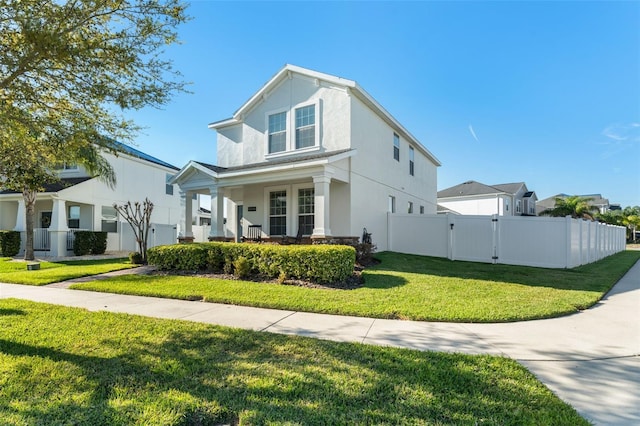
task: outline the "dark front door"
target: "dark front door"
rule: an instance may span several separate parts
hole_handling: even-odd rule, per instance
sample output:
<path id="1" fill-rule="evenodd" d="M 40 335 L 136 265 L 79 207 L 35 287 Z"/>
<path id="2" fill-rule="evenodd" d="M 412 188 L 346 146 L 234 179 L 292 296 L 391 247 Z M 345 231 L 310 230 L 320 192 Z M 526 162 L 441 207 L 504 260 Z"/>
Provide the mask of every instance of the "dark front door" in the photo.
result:
<path id="1" fill-rule="evenodd" d="M 240 242 L 243 235 L 242 221 L 243 217 L 243 205 L 238 205 L 237 208 L 237 213 L 236 218 L 237 216 L 236 231 L 236 242 Z"/>

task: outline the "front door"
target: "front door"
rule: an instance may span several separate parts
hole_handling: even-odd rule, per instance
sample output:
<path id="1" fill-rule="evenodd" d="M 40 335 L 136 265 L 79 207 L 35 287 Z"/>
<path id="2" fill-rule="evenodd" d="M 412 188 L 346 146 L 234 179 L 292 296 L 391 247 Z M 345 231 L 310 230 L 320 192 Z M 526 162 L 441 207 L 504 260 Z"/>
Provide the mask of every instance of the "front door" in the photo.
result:
<path id="1" fill-rule="evenodd" d="M 40 227 L 43 228 L 49 228 L 51 224 L 52 215 L 52 211 L 43 211 L 42 213 L 41 211 L 40 222 Z"/>
<path id="2" fill-rule="evenodd" d="M 237 205 L 236 226 L 236 242 L 241 242 L 241 239 L 243 235 L 243 225 L 242 227 L 243 219 L 243 205 Z"/>

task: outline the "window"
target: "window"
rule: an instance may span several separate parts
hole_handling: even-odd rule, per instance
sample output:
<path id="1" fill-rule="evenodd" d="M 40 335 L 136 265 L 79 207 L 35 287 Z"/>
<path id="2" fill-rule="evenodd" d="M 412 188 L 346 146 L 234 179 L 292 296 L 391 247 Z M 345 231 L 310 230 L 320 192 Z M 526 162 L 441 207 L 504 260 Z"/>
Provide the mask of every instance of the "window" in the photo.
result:
<path id="1" fill-rule="evenodd" d="M 522 200 L 516 200 L 516 213 L 521 213 L 522 211 Z"/>
<path id="2" fill-rule="evenodd" d="M 166 195 L 173 195 L 174 193 L 174 188 L 172 184 L 169 184 L 170 181 L 173 177 L 174 176 L 170 174 L 166 174 L 166 180 L 165 191 Z"/>
<path id="3" fill-rule="evenodd" d="M 425 207 L 421 205 L 420 208 L 420 214 L 424 214 L 425 212 Z"/>
<path id="4" fill-rule="evenodd" d="M 314 211 L 315 213 L 314 204 L 315 206 L 314 198 L 315 192 L 313 188 L 298 189 L 298 225 L 302 232 L 303 235 L 310 235 L 313 233 L 314 223 Z"/>
<path id="5" fill-rule="evenodd" d="M 505 211 L 509 212 L 510 202 L 510 201 L 507 197 L 505 200 Z"/>
<path id="6" fill-rule="evenodd" d="M 413 214 L 413 202 L 409 201 L 408 203 L 408 207 L 407 210 L 408 214 Z"/>
<path id="7" fill-rule="evenodd" d="M 393 136 L 393 145 L 394 143 L 393 150 L 393 158 L 397 161 L 401 160 L 400 159 L 400 140 L 398 135 L 394 133 Z"/>
<path id="8" fill-rule="evenodd" d="M 296 148 L 297 149 L 308 147 L 315 146 L 315 105 L 311 105 L 295 109 L 295 126 Z"/>
<path id="9" fill-rule="evenodd" d="M 69 206 L 68 213 L 68 228 L 73 229 L 79 229 L 80 225 L 80 206 Z"/>
<path id="10" fill-rule="evenodd" d="M 281 152 L 286 150 L 286 112 L 283 112 L 274 114 L 268 116 L 268 153 L 272 153 Z"/>
<path id="11" fill-rule="evenodd" d="M 414 176 L 414 168 L 415 152 L 413 147 L 409 147 L 409 174 L 412 176 Z"/>
<path id="12" fill-rule="evenodd" d="M 396 201 L 394 196 L 389 196 L 389 202 L 388 211 L 391 213 L 395 213 L 396 211 Z"/>
<path id="13" fill-rule="evenodd" d="M 286 235 L 287 231 L 286 224 L 286 191 L 274 191 L 270 192 L 269 201 L 269 231 L 270 235 Z"/>
<path id="14" fill-rule="evenodd" d="M 101 226 L 101 230 L 104 232 L 117 233 L 117 212 L 115 208 L 111 206 L 102 206 L 101 216 L 102 216 Z"/>

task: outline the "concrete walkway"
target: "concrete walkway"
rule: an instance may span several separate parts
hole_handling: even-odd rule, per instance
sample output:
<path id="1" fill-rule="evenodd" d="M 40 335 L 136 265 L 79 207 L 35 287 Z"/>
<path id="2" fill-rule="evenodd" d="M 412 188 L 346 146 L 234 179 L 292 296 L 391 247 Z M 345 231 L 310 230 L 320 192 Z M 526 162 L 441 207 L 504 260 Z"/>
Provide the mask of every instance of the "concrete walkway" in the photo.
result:
<path id="1" fill-rule="evenodd" d="M 327 315 L 145 297 L 108 294 L 66 289 L 64 284 L 40 287 L 0 283 L 0 298 L 16 298 L 61 305 L 163 318 L 179 319 L 284 334 L 299 335 L 330 340 L 392 346 L 422 350 L 499 355 L 510 357 L 523 364 L 562 399 L 570 404 L 583 416 L 598 425 L 640 425 L 640 261 L 623 277 L 603 300 L 589 310 L 561 318 L 502 324 L 468 324 L 403 321 Z"/>

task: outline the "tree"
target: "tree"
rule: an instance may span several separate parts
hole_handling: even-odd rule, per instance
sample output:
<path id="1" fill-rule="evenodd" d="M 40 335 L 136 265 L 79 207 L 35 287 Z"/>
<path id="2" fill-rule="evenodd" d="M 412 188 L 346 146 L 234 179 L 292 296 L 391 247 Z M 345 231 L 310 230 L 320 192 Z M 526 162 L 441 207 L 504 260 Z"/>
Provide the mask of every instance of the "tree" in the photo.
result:
<path id="1" fill-rule="evenodd" d="M 138 246 L 138 251 L 141 255 L 143 264 L 147 264 L 147 254 L 148 238 L 150 226 L 150 220 L 154 205 L 147 197 L 142 204 L 136 201 L 132 206 L 130 201 L 123 205 L 114 204 L 113 206 L 117 211 L 129 224 L 133 230 L 135 239 Z"/>
<path id="2" fill-rule="evenodd" d="M 627 240 L 635 242 L 637 241 L 636 234 L 638 227 L 640 227 L 640 207 L 636 206 L 632 207 L 628 206 L 623 211 L 622 215 L 623 217 L 622 224 L 625 225 L 630 232 L 629 239 Z"/>
<path id="3" fill-rule="evenodd" d="M 23 193 L 26 208 L 27 240 L 26 259 L 33 260 L 33 208 L 37 192 L 42 190 L 44 184 L 56 179 L 54 165 L 66 162 L 81 163 L 108 182 L 115 183 L 113 172 L 100 154 L 103 150 L 116 151 L 112 140 L 131 141 L 140 128 L 123 114 L 126 110 L 166 104 L 175 92 L 185 90 L 180 74 L 173 69 L 170 61 L 162 59 L 162 48 L 177 42 L 176 26 L 187 20 L 185 6 L 176 0 L 73 0 L 62 2 L 51 0 L 0 0 L 0 156 L 0 186 Z"/>
<path id="4" fill-rule="evenodd" d="M 580 218 L 594 220 L 595 214 L 599 209 L 589 203 L 594 200 L 592 198 L 577 196 L 570 196 L 566 197 L 557 197 L 555 200 L 555 204 L 554 208 L 545 210 L 539 215 L 558 217 L 570 216 L 574 218 Z"/>

